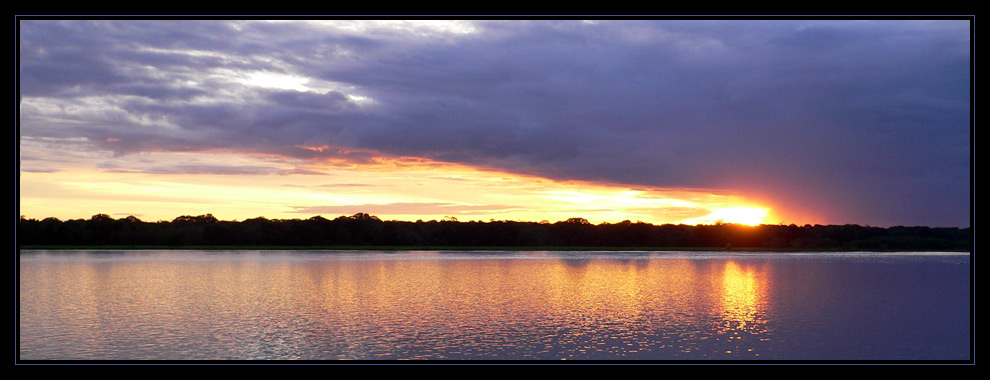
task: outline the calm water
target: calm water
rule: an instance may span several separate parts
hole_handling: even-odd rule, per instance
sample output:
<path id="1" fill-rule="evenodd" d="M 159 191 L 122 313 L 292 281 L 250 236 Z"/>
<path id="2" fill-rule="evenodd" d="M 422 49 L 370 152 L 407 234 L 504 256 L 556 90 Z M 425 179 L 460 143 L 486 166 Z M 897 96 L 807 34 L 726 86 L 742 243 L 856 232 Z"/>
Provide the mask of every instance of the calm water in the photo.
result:
<path id="1" fill-rule="evenodd" d="M 617 360 L 970 360 L 970 258 L 968 254 L 783 253 L 671 252 L 559 252 L 91 251 L 22 251 L 20 256 L 19 345 L 21 360 L 70 359 L 128 360 L 263 359 L 356 359 Z"/>

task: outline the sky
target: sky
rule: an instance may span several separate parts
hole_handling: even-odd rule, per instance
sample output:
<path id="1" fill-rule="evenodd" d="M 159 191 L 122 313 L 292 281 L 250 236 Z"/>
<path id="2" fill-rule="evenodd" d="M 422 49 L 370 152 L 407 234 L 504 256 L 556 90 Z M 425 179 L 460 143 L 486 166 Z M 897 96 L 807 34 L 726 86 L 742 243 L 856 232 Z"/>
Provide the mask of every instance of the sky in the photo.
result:
<path id="1" fill-rule="evenodd" d="M 87 219 L 96 213 L 153 221 L 210 213 L 222 220 L 299 219 L 369 213 L 385 220 L 482 220 L 557 221 L 579 216 L 595 224 L 628 220 L 652 223 L 839 224 L 968 227 L 971 222 L 971 20 L 314 20 L 18 20 L 18 214 L 31 218 Z"/>

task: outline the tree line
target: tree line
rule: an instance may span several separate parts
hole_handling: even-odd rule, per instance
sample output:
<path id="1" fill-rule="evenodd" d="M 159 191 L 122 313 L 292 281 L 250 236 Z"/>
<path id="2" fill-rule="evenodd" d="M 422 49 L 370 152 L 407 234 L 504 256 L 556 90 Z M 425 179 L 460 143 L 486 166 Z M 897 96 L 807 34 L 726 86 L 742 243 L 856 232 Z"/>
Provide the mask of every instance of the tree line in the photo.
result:
<path id="1" fill-rule="evenodd" d="M 21 217 L 16 229 L 17 246 L 163 246 L 172 247 L 195 246 L 250 246 L 346 247 L 363 246 L 428 247 L 569 247 L 767 249 L 782 250 L 971 250 L 973 246 L 972 228 L 892 227 L 887 228 L 853 225 L 770 225 L 750 226 L 731 224 L 693 225 L 654 224 L 626 221 L 594 225 L 580 217 L 557 222 L 479 221 L 460 222 L 453 218 L 427 221 L 385 221 L 365 213 L 331 219 L 317 216 L 306 219 L 269 219 L 261 217 L 239 221 L 222 221 L 209 214 L 197 216 L 180 216 L 171 221 L 146 222 L 132 216 L 117 220 L 105 214 L 94 215 L 90 219 L 60 220 L 54 217 L 38 220 Z"/>

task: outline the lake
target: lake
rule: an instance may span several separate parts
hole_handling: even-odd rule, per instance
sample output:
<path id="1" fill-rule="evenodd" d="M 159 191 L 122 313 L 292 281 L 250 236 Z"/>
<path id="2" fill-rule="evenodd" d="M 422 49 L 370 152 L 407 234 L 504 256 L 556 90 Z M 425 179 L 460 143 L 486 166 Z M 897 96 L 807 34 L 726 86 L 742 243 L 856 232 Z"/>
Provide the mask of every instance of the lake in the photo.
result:
<path id="1" fill-rule="evenodd" d="M 175 251 L 23 250 L 19 260 L 19 356 L 21 360 L 394 360 L 398 359 L 475 360 L 819 361 L 967 361 L 971 359 L 971 271 L 969 253 L 568 252 L 430 251 Z"/>

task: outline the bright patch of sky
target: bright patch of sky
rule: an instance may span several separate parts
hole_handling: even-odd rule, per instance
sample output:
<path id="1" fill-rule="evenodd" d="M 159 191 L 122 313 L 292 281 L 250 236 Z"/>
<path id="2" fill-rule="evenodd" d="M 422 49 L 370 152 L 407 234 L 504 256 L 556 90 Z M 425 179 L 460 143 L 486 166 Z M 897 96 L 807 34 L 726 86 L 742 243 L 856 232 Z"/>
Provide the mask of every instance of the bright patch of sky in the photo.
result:
<path id="1" fill-rule="evenodd" d="M 418 37 L 435 37 L 449 35 L 462 35 L 478 33 L 479 29 L 473 22 L 461 20 L 305 20 L 299 21 L 273 20 L 261 22 L 276 23 L 300 23 L 314 27 L 357 35 L 374 35 L 389 34 L 407 37 L 411 36 Z"/>
<path id="2" fill-rule="evenodd" d="M 590 220 L 711 221 L 759 217 L 759 208 L 771 208 L 767 221 L 888 225 L 963 226 L 970 221 L 970 22 L 962 20 L 56 20 L 19 21 L 19 152 L 25 213 L 45 217 L 42 211 L 63 213 L 38 194 L 52 195 L 63 179 L 125 181 L 134 176 L 162 176 L 196 185 L 220 178 L 252 187 L 267 184 L 264 215 L 285 217 L 311 211 L 368 209 L 434 212 L 493 212 L 492 216 L 546 219 L 584 217 Z M 348 196 L 294 204 L 270 201 L 291 184 L 314 194 L 333 188 Z M 220 180 L 204 193 L 218 208 L 201 212 L 222 216 L 221 207 L 240 218 L 259 209 L 210 195 L 231 186 Z M 106 211 L 122 193 L 106 192 L 106 203 L 74 203 L 80 218 Z M 346 170 L 351 178 L 319 183 L 312 179 Z M 185 210 L 172 200 L 162 211 Z M 521 213 L 523 207 L 542 211 L 545 216 Z M 79 187 L 96 199 L 98 187 Z M 539 188 L 537 178 L 555 186 Z"/>

